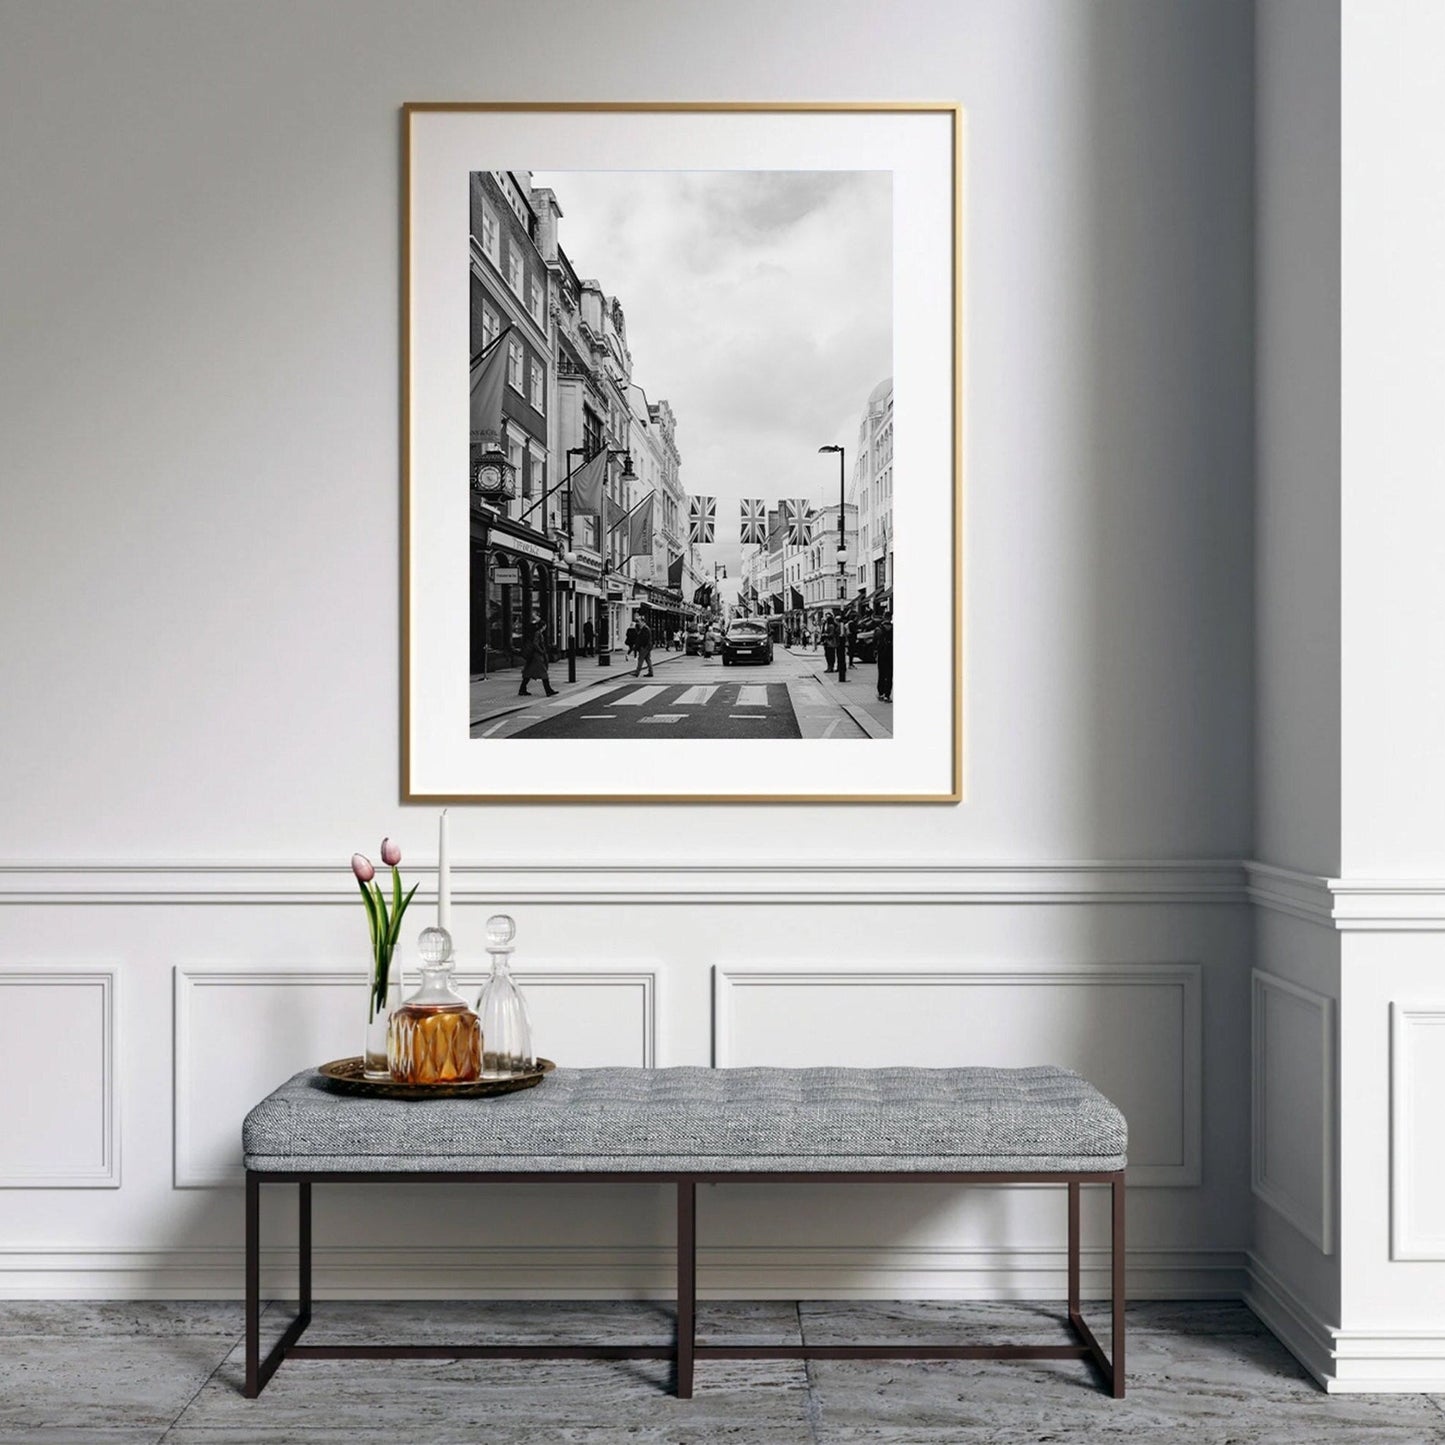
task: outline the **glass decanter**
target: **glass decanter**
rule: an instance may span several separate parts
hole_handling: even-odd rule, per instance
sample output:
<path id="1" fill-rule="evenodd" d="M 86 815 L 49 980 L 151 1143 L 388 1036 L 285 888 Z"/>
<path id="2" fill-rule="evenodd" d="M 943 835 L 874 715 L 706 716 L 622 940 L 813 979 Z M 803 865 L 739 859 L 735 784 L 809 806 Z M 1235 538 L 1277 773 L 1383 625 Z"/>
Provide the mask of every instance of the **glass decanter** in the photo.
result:
<path id="1" fill-rule="evenodd" d="M 400 1082 L 426 1084 L 477 1080 L 482 1068 L 482 1038 L 479 1017 L 452 988 L 453 946 L 450 934 L 444 928 L 428 927 L 419 936 L 422 978 L 421 987 L 392 1015 L 388 1038 L 388 1062 L 392 1079 Z"/>
<path id="2" fill-rule="evenodd" d="M 482 1078 L 493 1077 L 531 1070 L 534 1066 L 530 1025 L 525 1004 L 510 971 L 510 962 L 516 929 L 514 921 L 509 915 L 495 915 L 488 920 L 486 927 L 487 948 L 491 957 L 492 971 L 478 998 L 477 1011 L 481 1018 L 483 1039 Z"/>

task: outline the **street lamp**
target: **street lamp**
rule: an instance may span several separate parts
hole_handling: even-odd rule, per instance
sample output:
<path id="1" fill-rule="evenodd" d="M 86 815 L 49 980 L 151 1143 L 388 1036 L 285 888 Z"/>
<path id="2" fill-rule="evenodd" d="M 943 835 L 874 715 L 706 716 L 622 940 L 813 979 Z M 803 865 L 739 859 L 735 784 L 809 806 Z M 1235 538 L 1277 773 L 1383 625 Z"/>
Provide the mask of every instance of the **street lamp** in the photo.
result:
<path id="1" fill-rule="evenodd" d="M 579 555 L 573 550 L 568 550 L 562 553 L 561 560 L 568 568 L 568 588 L 569 594 L 567 651 L 568 649 L 568 682 L 573 685 L 576 681 L 576 603 L 577 593 L 575 568 Z"/>
<path id="2" fill-rule="evenodd" d="M 598 664 L 603 667 L 610 666 L 611 602 L 608 593 L 608 577 L 613 569 L 611 554 L 611 534 L 610 529 L 602 540 L 605 553 L 600 582 L 597 634 Z M 629 482 L 637 480 L 637 474 L 634 469 L 630 450 L 617 451 L 609 450 L 609 456 L 621 456 L 623 460 L 623 469 L 620 475 L 620 481 Z M 599 532 L 606 519 L 602 516 L 599 520 Z"/>
<path id="3" fill-rule="evenodd" d="M 842 445 L 824 445 L 819 448 L 819 453 L 837 453 L 839 457 L 839 510 L 837 554 L 839 591 L 840 601 L 847 601 L 846 568 L 847 556 L 846 533 L 845 472 L 845 451 Z M 847 643 L 846 628 L 840 616 L 840 630 L 837 647 L 837 668 L 839 683 L 846 680 Z"/>

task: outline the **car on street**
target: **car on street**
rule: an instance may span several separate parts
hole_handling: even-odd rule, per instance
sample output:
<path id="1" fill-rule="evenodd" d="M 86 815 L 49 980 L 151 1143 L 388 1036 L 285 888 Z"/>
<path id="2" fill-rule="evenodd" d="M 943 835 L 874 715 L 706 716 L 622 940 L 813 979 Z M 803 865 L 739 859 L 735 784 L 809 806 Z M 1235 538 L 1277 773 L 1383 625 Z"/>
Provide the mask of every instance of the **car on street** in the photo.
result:
<path id="1" fill-rule="evenodd" d="M 739 620 L 730 624 L 721 641 L 721 656 L 724 665 L 746 661 L 770 663 L 774 660 L 774 644 L 765 624 L 753 621 Z"/>

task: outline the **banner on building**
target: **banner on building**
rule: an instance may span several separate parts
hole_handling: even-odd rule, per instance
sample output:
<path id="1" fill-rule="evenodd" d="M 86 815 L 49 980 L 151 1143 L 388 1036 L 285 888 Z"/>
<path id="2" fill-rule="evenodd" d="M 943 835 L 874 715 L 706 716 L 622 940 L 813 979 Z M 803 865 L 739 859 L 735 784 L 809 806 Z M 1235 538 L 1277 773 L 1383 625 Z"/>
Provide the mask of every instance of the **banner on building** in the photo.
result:
<path id="1" fill-rule="evenodd" d="M 625 517 L 626 527 L 624 535 L 625 551 L 620 560 L 625 562 L 630 556 L 641 555 L 651 556 L 653 549 L 654 515 L 655 492 L 651 492 Z"/>
<path id="2" fill-rule="evenodd" d="M 767 544 L 769 551 L 779 551 L 783 546 L 786 533 L 785 524 L 782 517 L 781 508 L 775 510 L 771 509 L 767 511 Z"/>
<path id="3" fill-rule="evenodd" d="M 604 495 L 603 487 L 608 457 L 607 451 L 604 447 L 596 453 L 571 475 L 571 501 L 573 514 L 601 515 Z"/>
<path id="4" fill-rule="evenodd" d="M 695 496 L 690 501 L 690 512 L 689 542 L 695 544 L 713 543 L 715 537 L 716 521 L 716 497 Z"/>
<path id="5" fill-rule="evenodd" d="M 502 343 L 512 328 L 509 324 L 472 362 L 470 377 L 470 428 L 472 444 L 489 442 L 495 445 L 499 441 L 502 423 L 502 403 L 506 369 Z"/>
<path id="6" fill-rule="evenodd" d="M 742 499 L 740 503 L 740 542 L 744 545 L 761 545 L 765 543 L 767 526 L 766 505 L 764 499 Z"/>
<path id="7" fill-rule="evenodd" d="M 685 554 L 678 554 L 670 558 L 668 573 L 668 586 L 674 588 L 681 589 L 684 569 Z"/>

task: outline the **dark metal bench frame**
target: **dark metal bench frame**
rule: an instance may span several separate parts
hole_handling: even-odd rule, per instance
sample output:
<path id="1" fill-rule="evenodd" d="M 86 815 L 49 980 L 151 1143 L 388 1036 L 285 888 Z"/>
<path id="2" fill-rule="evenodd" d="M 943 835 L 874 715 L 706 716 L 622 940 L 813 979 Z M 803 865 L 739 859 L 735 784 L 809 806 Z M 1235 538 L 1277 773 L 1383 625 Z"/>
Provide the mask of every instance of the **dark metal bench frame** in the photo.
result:
<path id="1" fill-rule="evenodd" d="M 667 1359 L 675 1361 L 677 1397 L 691 1399 L 697 1359 L 957 1360 L 1080 1359 L 1091 1361 L 1114 1399 L 1125 1394 L 1125 1172 L 748 1172 L 700 1173 L 618 1172 L 324 1172 L 246 1170 L 245 1397 L 257 1398 L 283 1359 Z M 1039 1184 L 1068 1186 L 1068 1323 L 1078 1343 L 1061 1345 L 858 1344 L 846 1345 L 700 1345 L 696 1339 L 696 1185 L 737 1183 L 905 1183 L 909 1182 L 980 1185 Z M 674 1183 L 677 1190 L 677 1304 L 675 1345 L 535 1344 L 459 1345 L 306 1345 L 297 1343 L 312 1318 L 312 1244 L 311 1191 L 313 1183 L 560 1183 Z M 260 1187 L 262 1183 L 297 1183 L 299 1199 L 299 1305 L 297 1315 L 264 1358 L 260 1354 Z M 1080 1306 L 1080 1188 L 1085 1184 L 1111 1187 L 1112 1359 L 1105 1352 L 1082 1317 Z"/>

